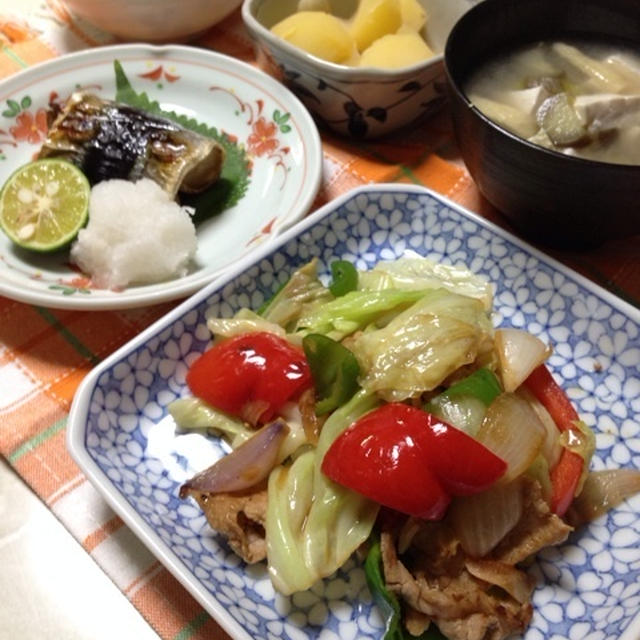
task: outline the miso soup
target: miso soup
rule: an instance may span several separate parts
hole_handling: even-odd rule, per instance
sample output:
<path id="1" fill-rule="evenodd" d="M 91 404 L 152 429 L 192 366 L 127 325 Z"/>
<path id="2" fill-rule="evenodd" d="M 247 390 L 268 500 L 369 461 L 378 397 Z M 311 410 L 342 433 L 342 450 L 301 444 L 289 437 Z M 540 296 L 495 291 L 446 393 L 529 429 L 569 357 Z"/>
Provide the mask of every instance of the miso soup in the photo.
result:
<path id="1" fill-rule="evenodd" d="M 640 164 L 640 55 L 623 48 L 606 47 L 582 42 L 538 42 L 492 60 L 474 73 L 465 87 L 468 98 L 486 116 L 504 128 L 533 143 L 568 154 L 599 161 L 622 164 Z"/>

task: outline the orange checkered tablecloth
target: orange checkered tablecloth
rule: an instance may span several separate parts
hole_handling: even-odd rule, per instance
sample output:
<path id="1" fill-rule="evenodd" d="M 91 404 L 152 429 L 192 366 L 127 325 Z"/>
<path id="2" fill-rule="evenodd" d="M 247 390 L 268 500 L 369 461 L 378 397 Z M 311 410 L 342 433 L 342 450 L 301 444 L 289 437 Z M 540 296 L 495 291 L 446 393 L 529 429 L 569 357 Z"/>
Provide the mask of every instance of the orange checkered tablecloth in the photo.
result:
<path id="1" fill-rule="evenodd" d="M 228 638 L 203 609 L 160 564 L 105 503 L 70 458 L 65 447 L 65 427 L 70 406 L 78 384 L 92 367 L 173 307 L 174 303 L 139 309 L 119 311 L 60 311 L 24 304 L 0 297 L 0 452 L 134 604 L 162 638 L 188 637 L 194 639 Z M 354 144 L 322 131 L 325 176 L 314 209 L 356 186 L 374 182 L 401 182 L 428 186 L 504 227 L 509 226 L 479 194 L 459 158 L 446 109 L 416 130 L 380 141 Z M 77 50 L 113 43 L 113 39 L 71 16 L 59 0 L 23 0 L 19 3 L 0 2 L 0 78 L 5 78 L 39 62 Z M 636 236 L 588 252 L 548 251 L 554 257 L 634 305 L 640 306 L 640 237 Z M 238 12 L 192 44 L 214 49 L 252 63 L 254 58 L 253 46 L 242 25 Z"/>

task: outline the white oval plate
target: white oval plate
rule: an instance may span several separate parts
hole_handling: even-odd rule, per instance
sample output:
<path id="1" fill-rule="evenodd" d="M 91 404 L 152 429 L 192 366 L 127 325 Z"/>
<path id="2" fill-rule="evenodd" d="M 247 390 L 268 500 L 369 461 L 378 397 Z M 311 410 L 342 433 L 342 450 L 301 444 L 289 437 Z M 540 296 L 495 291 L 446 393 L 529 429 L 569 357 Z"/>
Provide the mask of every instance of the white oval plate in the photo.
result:
<path id="1" fill-rule="evenodd" d="M 116 90 L 114 60 L 119 60 L 134 90 L 139 94 L 144 92 L 164 110 L 183 114 L 229 135 L 246 154 L 251 167 L 248 186 L 236 204 L 197 226 L 198 250 L 190 272 L 184 277 L 157 284 L 129 287 L 119 292 L 96 288 L 68 262 L 68 252 L 40 255 L 15 248 L 4 234 L 0 232 L 0 294 L 24 302 L 56 308 L 70 308 L 92 310 L 144 306 L 187 296 L 213 280 L 232 264 L 275 236 L 307 213 L 320 187 L 322 172 L 322 149 L 316 126 L 304 107 L 285 87 L 252 66 L 216 52 L 183 46 L 118 45 L 71 54 L 31 68 L 0 83 L 0 185 L 18 167 L 31 160 L 40 148 L 47 127 L 43 124 L 44 113 L 53 93 L 63 99 L 79 87 L 86 87 L 104 98 L 114 99 Z"/>
<path id="2" fill-rule="evenodd" d="M 371 268 L 377 261 L 418 254 L 439 262 L 464 265 L 495 283 L 494 324 L 527 329 L 555 348 L 548 364 L 581 415 L 594 428 L 597 444 L 591 468 L 640 468 L 640 309 L 631 306 L 513 236 L 432 191 L 408 185 L 366 186 L 336 199 L 233 268 L 225 276 L 188 299 L 103 362 L 86 377 L 76 393 L 67 424 L 67 444 L 71 455 L 117 513 L 235 640 L 383 640 L 383 623 L 368 591 L 361 564 L 353 558 L 334 575 L 318 583 L 309 591 L 288 597 L 275 594 L 264 562 L 247 567 L 227 546 L 222 535 L 212 531 L 200 509 L 191 501 L 179 500 L 179 485 L 223 454 L 219 439 L 200 433 L 178 431 L 166 407 L 176 397 L 189 394 L 184 377 L 189 363 L 210 345 L 206 316 L 230 316 L 246 305 L 258 308 L 296 268 L 317 257 L 321 276 L 328 279 L 333 260 L 348 259 L 360 269 Z M 570 537 L 563 545 L 544 549 L 528 569 L 537 586 L 533 597 L 534 615 L 524 640 L 638 640 L 640 636 L 640 493 Z"/>

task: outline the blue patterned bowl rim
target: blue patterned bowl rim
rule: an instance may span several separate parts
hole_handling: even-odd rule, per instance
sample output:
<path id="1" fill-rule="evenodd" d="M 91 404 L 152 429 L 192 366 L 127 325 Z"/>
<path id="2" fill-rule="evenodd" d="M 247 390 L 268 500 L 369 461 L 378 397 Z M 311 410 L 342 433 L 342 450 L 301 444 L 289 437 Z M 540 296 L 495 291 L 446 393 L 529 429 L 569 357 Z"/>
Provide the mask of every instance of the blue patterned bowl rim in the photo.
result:
<path id="1" fill-rule="evenodd" d="M 510 284 L 497 287 L 497 323 L 523 326 L 562 343 L 561 353 L 549 362 L 564 380 L 580 382 L 595 399 L 578 389 L 573 398 L 584 412 L 600 420 L 603 406 L 616 415 L 627 433 L 599 434 L 596 466 L 640 466 L 640 330 L 640 310 L 622 300 L 509 233 L 429 189 L 405 185 L 385 184 L 358 188 L 334 200 L 294 226 L 184 302 L 111 355 L 87 375 L 74 398 L 67 425 L 67 444 L 69 453 L 113 509 L 156 556 L 233 638 L 240 639 L 264 637 L 316 638 L 319 630 L 286 622 L 290 610 L 278 605 L 284 623 L 252 621 L 257 616 L 235 611 L 228 604 L 227 584 L 217 589 L 200 578 L 186 559 L 190 552 L 171 546 L 127 496 L 122 483 L 113 479 L 119 474 L 102 455 L 91 422 L 103 389 L 119 384 L 113 372 L 131 365 L 139 354 L 169 339 L 172 328 L 179 325 L 184 333 L 185 319 L 193 324 L 194 310 L 207 308 L 215 299 L 220 304 L 233 293 L 233 283 L 248 275 L 255 283 L 262 269 L 285 263 L 294 252 L 299 264 L 308 258 L 300 248 L 316 247 L 320 259 L 332 256 L 332 248 L 324 244 L 342 234 L 344 238 L 337 251 L 350 256 L 360 268 L 407 250 L 424 249 L 420 252 L 456 264 L 464 255 L 472 269 L 484 272 L 493 280 Z M 525 640 L 575 640 L 587 637 L 591 640 L 637 640 L 640 634 L 640 531 L 640 500 L 633 499 L 625 508 L 590 526 L 588 535 L 571 540 L 563 547 L 542 552 L 533 572 L 543 582 L 550 579 L 558 583 L 533 602 L 536 612 Z M 591 385 L 585 362 L 594 354 L 588 350 L 589 339 L 596 342 L 603 351 L 609 369 L 599 386 Z M 587 576 L 575 558 L 594 545 L 608 555 L 601 573 L 597 562 L 589 567 Z M 580 618 L 581 601 L 566 585 L 593 601 L 597 619 L 591 623 Z M 365 596 L 367 635 L 358 627 L 356 637 L 380 638 L 379 623 L 368 612 Z M 343 629 L 325 606 L 328 623 L 323 638 L 342 637 L 334 630 Z M 562 325 L 561 305 L 572 307 L 572 327 Z M 613 542 L 613 528 L 624 533 L 623 542 Z M 354 220 L 359 226 L 360 244 L 349 239 L 355 233 Z M 195 349 L 202 351 L 209 338 L 199 337 Z M 428 244 L 428 249 L 411 243 L 415 237 Z M 245 574 L 236 564 L 233 569 L 240 576 Z M 621 576 L 633 567 L 626 582 Z M 138 420 L 143 409 L 133 409 Z M 535 298 L 527 298 L 529 290 L 535 291 Z"/>

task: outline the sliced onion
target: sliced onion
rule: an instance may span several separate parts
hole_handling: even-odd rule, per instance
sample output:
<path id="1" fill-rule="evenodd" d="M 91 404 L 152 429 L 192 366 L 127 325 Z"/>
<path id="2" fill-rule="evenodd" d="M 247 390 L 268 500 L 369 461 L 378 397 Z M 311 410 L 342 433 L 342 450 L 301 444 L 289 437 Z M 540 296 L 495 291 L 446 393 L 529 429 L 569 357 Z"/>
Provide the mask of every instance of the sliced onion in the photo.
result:
<path id="1" fill-rule="evenodd" d="M 505 591 L 521 604 L 527 604 L 530 600 L 534 585 L 533 579 L 525 573 L 512 565 L 498 561 L 489 559 L 467 559 L 465 565 L 470 574 L 479 579 L 494 585 L 498 586 Z"/>
<path id="2" fill-rule="evenodd" d="M 628 497 L 640 492 L 640 471 L 633 469 L 616 469 L 590 472 L 586 479 L 581 493 L 575 498 L 565 519 L 574 527 L 578 527 L 595 519 L 617 506 Z"/>
<path id="3" fill-rule="evenodd" d="M 260 418 L 264 412 L 271 408 L 270 403 L 265 400 L 253 400 L 247 402 L 242 408 L 240 417 L 251 425 L 257 425 Z"/>
<path id="4" fill-rule="evenodd" d="M 517 395 L 512 393 L 503 393 L 494 400 L 488 408 L 483 422 L 477 435 L 477 439 L 493 452 L 507 463 L 507 470 L 501 481 L 508 482 L 518 477 L 528 469 L 540 451 L 545 440 L 546 430 L 537 414 L 527 402 Z"/>
<path id="5" fill-rule="evenodd" d="M 459 397 L 451 398 L 446 394 L 442 394 L 437 400 L 433 402 L 439 416 L 448 423 L 472 436 L 475 436 L 480 427 L 486 411 L 486 406 L 479 398 L 469 395 L 463 395 Z"/>
<path id="6" fill-rule="evenodd" d="M 398 553 L 403 554 L 411 547 L 414 538 L 423 526 L 424 522 L 423 520 L 412 516 L 409 516 L 399 531 L 397 545 Z"/>
<path id="7" fill-rule="evenodd" d="M 180 497 L 184 498 L 191 491 L 218 493 L 240 491 L 251 487 L 266 478 L 277 462 L 280 447 L 288 433 L 289 429 L 286 423 L 281 420 L 276 420 L 262 428 L 246 441 L 227 455 L 218 460 L 215 464 L 195 476 L 180 487 Z"/>
<path id="8" fill-rule="evenodd" d="M 527 331 L 511 328 L 496 329 L 495 336 L 495 346 L 499 361 L 501 378 L 505 391 L 509 392 L 517 389 L 537 366 L 544 362 L 550 354 L 550 347 Z"/>
<path id="9" fill-rule="evenodd" d="M 518 522 L 522 515 L 524 502 L 521 483 L 517 481 L 507 484 L 499 484 L 484 492 L 470 496 L 455 499 L 449 509 L 449 518 L 455 533 L 459 539 L 464 550 L 469 555 L 476 558 L 482 558 L 493 549 L 513 528 Z"/>
<path id="10" fill-rule="evenodd" d="M 541 402 L 525 387 L 520 387 L 516 393 L 531 405 L 538 416 L 545 429 L 545 438 L 543 443 L 541 452 L 545 458 L 550 469 L 554 468 L 558 461 L 563 448 L 561 440 L 561 433 L 550 414 Z"/>
<path id="11" fill-rule="evenodd" d="M 313 445 L 317 445 L 321 426 L 326 418 L 319 418 L 315 412 L 315 390 L 312 388 L 303 392 L 300 396 L 298 403 L 299 412 L 301 416 L 302 424 L 307 441 Z"/>
<path id="12" fill-rule="evenodd" d="M 307 434 L 307 428 L 304 423 L 304 418 L 298 402 L 288 401 L 280 409 L 280 417 L 287 424 L 289 431 L 286 437 L 281 444 L 276 464 L 279 464 L 289 457 L 295 455 L 298 450 L 309 442 Z M 312 394 L 314 390 L 309 390 Z"/>

